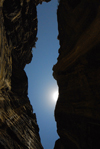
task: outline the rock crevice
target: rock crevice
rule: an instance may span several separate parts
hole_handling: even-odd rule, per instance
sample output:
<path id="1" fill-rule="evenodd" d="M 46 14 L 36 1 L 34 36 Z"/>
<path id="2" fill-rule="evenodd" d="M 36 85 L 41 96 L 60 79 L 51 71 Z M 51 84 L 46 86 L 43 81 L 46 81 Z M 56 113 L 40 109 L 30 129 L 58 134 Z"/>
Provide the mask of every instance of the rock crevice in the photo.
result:
<path id="1" fill-rule="evenodd" d="M 59 89 L 59 97 L 55 109 L 55 119 L 57 123 L 57 131 L 60 138 L 56 141 L 54 149 L 97 149 L 100 145 L 99 137 L 100 121 L 100 106 L 99 102 L 100 98 L 100 33 L 100 4 L 99 0 L 60 0 L 57 13 L 58 23 L 58 29 L 59 33 L 58 37 L 60 45 L 58 61 L 53 68 L 53 75 L 57 82 Z M 24 70 L 25 65 L 31 62 L 32 56 L 32 47 L 34 47 L 37 39 L 37 15 L 36 6 L 44 1 L 48 2 L 51 0 L 1 0 L 0 3 L 0 149 L 43 149 L 39 135 L 39 128 L 37 124 L 36 116 L 33 112 L 33 110 L 27 95 L 28 85 L 28 80 L 26 74 Z"/>

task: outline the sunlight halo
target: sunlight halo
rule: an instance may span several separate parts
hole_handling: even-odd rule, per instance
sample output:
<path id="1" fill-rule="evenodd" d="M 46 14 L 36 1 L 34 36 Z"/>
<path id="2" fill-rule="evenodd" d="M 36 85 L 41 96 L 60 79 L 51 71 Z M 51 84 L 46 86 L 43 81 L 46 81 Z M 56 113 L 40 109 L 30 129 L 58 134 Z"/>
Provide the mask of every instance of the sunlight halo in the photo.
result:
<path id="1" fill-rule="evenodd" d="M 52 97 L 54 102 L 56 103 L 56 102 L 58 98 L 58 90 L 54 92 L 53 93 Z"/>

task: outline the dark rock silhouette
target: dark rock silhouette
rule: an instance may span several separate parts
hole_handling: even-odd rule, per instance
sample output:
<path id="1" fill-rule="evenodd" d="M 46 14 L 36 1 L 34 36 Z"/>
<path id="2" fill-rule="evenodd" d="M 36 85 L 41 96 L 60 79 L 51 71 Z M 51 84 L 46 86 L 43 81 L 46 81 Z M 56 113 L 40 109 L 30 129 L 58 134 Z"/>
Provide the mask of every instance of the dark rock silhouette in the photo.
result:
<path id="1" fill-rule="evenodd" d="M 59 55 L 57 64 L 53 67 L 53 71 L 54 71 L 53 75 L 56 80 L 59 87 L 59 97 L 56 105 L 55 112 L 55 119 L 57 123 L 57 131 L 60 138 L 58 141 L 56 141 L 54 149 L 100 149 L 100 143 L 99 139 L 100 133 L 100 92 L 100 1 L 96 0 L 75 0 L 77 1 L 71 0 L 60 0 L 57 13 L 58 17 L 58 27 L 59 33 L 58 37 L 60 44 Z"/>

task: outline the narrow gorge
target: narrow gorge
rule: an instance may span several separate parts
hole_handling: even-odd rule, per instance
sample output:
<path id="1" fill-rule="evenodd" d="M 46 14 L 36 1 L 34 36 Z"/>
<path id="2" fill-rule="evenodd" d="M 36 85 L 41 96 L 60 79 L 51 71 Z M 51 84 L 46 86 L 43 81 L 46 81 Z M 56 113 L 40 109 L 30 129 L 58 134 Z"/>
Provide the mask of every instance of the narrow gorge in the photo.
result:
<path id="1" fill-rule="evenodd" d="M 58 30 L 59 34 L 57 38 L 58 38 L 60 44 L 59 55 L 57 62 L 53 67 L 53 77 L 57 82 L 59 89 L 59 95 L 54 112 L 55 116 L 55 120 L 57 124 L 57 131 L 59 138 L 55 143 L 54 149 L 99 149 L 100 143 L 99 138 L 100 134 L 99 130 L 100 124 L 100 104 L 99 106 L 100 98 L 100 0 L 58 0 L 59 5 L 57 10 Z M 44 149 L 41 143 L 41 139 L 39 135 L 39 127 L 37 124 L 37 119 L 29 100 L 28 95 L 28 79 L 26 74 L 24 70 L 26 64 L 30 63 L 32 59 L 32 47 L 34 47 L 37 40 L 37 22 L 38 24 L 37 11 L 36 6 L 40 3 L 44 2 L 48 2 L 51 0 L 0 0 L 0 149 Z"/>

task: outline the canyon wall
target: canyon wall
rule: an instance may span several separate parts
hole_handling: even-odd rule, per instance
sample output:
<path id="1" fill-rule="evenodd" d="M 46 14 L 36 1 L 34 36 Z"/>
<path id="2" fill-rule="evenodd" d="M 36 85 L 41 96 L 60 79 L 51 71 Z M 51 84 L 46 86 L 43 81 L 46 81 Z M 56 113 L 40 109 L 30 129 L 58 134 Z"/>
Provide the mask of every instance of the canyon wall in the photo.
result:
<path id="1" fill-rule="evenodd" d="M 60 0 L 57 13 L 58 23 L 58 29 L 59 33 L 58 37 L 60 45 L 58 61 L 56 65 L 54 65 L 53 70 L 53 75 L 56 80 L 59 87 L 59 97 L 55 109 L 55 119 L 57 123 L 57 131 L 60 138 L 56 141 L 54 149 L 100 149 L 100 143 L 99 139 L 100 135 L 100 0 Z"/>
<path id="2" fill-rule="evenodd" d="M 44 1 L 48 2 L 50 0 L 0 0 L 0 149 L 43 149 L 40 139 L 39 134 L 39 128 L 37 124 L 36 117 L 35 113 L 33 113 L 33 110 L 27 95 L 28 86 L 28 82 L 26 74 L 24 70 L 25 65 L 31 62 L 32 56 L 32 47 L 34 47 L 37 39 L 36 37 L 37 33 L 37 16 L 36 5 L 43 2 Z"/>
<path id="3" fill-rule="evenodd" d="M 59 89 L 59 97 L 55 109 L 55 119 L 57 123 L 57 131 L 60 138 L 56 141 L 54 149 L 99 149 L 100 143 L 99 139 L 100 133 L 99 131 L 100 127 L 100 59 L 100 0 L 59 0 L 59 4 L 57 13 L 58 23 L 58 29 L 59 33 L 58 37 L 60 45 L 58 61 L 53 68 L 53 75 L 57 82 Z M 44 1 L 48 2 L 51 0 L 1 0 L 0 3 L 0 149 L 43 149 L 39 135 L 39 128 L 37 124 L 36 117 L 29 100 L 27 95 L 28 85 L 28 80 L 26 74 L 24 70 L 25 65 L 31 62 L 32 56 L 32 49 L 35 45 L 37 32 L 37 15 L 36 6 Z"/>

